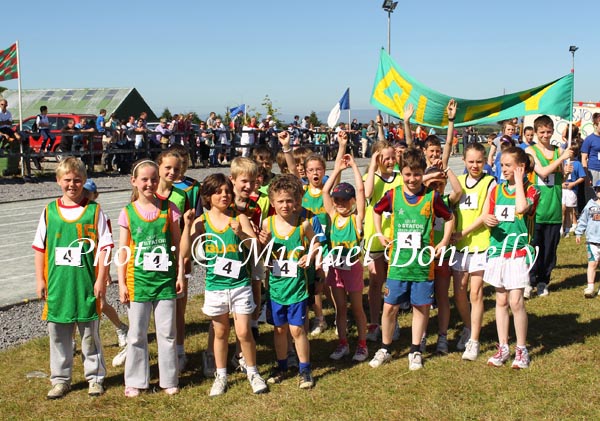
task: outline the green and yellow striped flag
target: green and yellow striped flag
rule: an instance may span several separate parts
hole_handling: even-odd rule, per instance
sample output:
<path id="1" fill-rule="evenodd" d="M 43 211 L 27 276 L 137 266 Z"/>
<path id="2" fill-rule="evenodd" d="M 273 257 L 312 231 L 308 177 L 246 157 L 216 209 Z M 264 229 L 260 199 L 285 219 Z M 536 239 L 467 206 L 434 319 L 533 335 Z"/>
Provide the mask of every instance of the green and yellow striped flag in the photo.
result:
<path id="1" fill-rule="evenodd" d="M 17 53 L 16 44 L 13 44 L 12 46 L 0 52 L 0 81 L 14 79 L 18 78 L 17 63 Z"/>
<path id="2" fill-rule="evenodd" d="M 559 79 L 532 89 L 487 99 L 469 100 L 454 97 L 458 104 L 455 125 L 459 127 L 496 122 L 511 118 L 534 114 L 546 114 L 569 118 L 572 108 L 573 74 L 571 73 Z M 383 112 L 399 118 L 403 118 L 403 109 L 407 103 L 411 103 L 416 107 L 411 121 L 416 123 L 438 128 L 447 126 L 446 106 L 452 97 L 439 93 L 423 85 L 404 72 L 382 48 L 371 100 L 372 105 Z"/>

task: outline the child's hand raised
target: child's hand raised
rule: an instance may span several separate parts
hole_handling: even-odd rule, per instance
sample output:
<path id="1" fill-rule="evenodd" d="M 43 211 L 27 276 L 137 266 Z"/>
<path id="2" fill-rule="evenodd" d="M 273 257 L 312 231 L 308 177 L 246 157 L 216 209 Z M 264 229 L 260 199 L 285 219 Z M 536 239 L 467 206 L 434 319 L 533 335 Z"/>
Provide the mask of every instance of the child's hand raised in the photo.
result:
<path id="1" fill-rule="evenodd" d="M 281 131 L 278 135 L 278 139 L 283 149 L 284 148 L 285 149 L 289 147 L 290 143 L 290 138 L 289 133 L 285 130 L 283 131 Z"/>
<path id="2" fill-rule="evenodd" d="M 457 102 L 453 99 L 451 99 L 448 104 L 446 109 L 448 118 L 450 121 L 450 119 L 454 119 L 456 115 L 457 106 Z"/>
<path id="3" fill-rule="evenodd" d="M 525 173 L 524 167 L 518 166 L 514 168 L 514 175 L 515 183 L 522 183 Z"/>
<path id="4" fill-rule="evenodd" d="M 338 142 L 340 146 L 343 146 L 347 145 L 348 140 L 348 136 L 346 131 L 344 130 L 342 130 L 338 132 Z"/>
<path id="5" fill-rule="evenodd" d="M 404 108 L 403 111 L 403 120 L 408 121 L 412 116 L 414 112 L 414 107 L 412 103 L 407 103 Z"/>
<path id="6" fill-rule="evenodd" d="M 191 226 L 195 218 L 195 209 L 189 209 L 184 213 L 183 218 L 185 226 Z"/>

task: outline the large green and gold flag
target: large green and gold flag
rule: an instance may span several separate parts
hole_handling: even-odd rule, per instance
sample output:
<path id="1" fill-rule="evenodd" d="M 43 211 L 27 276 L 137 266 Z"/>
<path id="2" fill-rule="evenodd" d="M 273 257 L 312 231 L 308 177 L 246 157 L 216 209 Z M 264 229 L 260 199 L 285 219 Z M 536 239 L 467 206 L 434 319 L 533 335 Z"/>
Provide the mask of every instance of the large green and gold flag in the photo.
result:
<path id="1" fill-rule="evenodd" d="M 17 51 L 16 44 L 13 44 L 12 46 L 0 52 L 0 81 L 7 80 L 15 79 L 19 77 L 17 69 Z"/>
<path id="2" fill-rule="evenodd" d="M 458 104 L 455 125 L 459 127 L 479 124 L 492 123 L 511 118 L 534 114 L 547 114 L 569 118 L 572 108 L 573 74 L 571 73 L 554 81 L 528 90 L 487 99 L 469 100 L 454 97 Z M 402 70 L 382 48 L 371 100 L 371 104 L 383 112 L 399 118 L 403 118 L 403 110 L 407 103 L 413 103 L 415 110 L 411 122 L 439 128 L 447 125 L 446 107 L 451 97 L 428 88 L 414 79 Z"/>

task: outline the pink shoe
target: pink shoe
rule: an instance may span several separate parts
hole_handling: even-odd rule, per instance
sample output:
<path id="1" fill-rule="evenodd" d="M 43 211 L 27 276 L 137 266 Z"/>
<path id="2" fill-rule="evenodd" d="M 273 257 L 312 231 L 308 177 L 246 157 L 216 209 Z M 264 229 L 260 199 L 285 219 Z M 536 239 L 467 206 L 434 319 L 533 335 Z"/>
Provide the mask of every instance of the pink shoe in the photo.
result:
<path id="1" fill-rule="evenodd" d="M 124 393 L 126 397 L 133 398 L 138 397 L 140 393 L 140 391 L 138 388 L 130 387 L 132 386 L 127 386 Z"/>

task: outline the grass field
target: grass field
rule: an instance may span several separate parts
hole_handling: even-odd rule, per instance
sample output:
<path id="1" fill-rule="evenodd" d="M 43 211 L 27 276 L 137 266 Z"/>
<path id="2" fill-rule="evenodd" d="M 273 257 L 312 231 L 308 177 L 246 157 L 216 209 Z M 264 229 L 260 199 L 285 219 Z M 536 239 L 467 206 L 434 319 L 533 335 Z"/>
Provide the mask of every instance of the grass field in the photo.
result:
<path id="1" fill-rule="evenodd" d="M 206 346 L 207 319 L 200 313 L 201 297 L 192 300 L 188 306 L 189 325 L 186 346 L 190 361 L 181 379 L 182 392 L 170 398 L 163 393 L 145 393 L 135 400 L 123 397 L 123 370 L 110 367 L 105 384 L 107 391 L 104 396 L 93 399 L 88 397 L 80 357 L 75 360 L 72 392 L 58 402 L 45 399 L 50 384 L 47 378 L 27 378 L 27 374 L 34 371 L 49 372 L 48 339 L 40 339 L 0 353 L 0 418 L 5 419 L 170 419 L 330 419 L 343 420 L 366 419 L 598 419 L 600 412 L 597 392 L 600 381 L 598 373 L 600 342 L 600 298 L 584 299 L 582 291 L 585 285 L 585 254 L 583 245 L 578 246 L 572 238 L 561 241 L 559 249 L 559 263 L 554 272 L 549 297 L 531 299 L 527 304 L 529 319 L 528 345 L 532 361 L 530 369 L 520 371 L 488 367 L 485 362 L 495 351 L 496 334 L 493 289 L 486 287 L 485 314 L 481 340 L 481 355 L 475 363 L 462 361 L 457 351 L 443 358 L 433 355 L 437 330 L 436 310 L 432 312 L 424 370 L 408 372 L 407 357 L 410 333 L 410 313 L 401 316 L 402 337 L 394 346 L 393 362 L 376 369 L 370 368 L 366 362 L 356 365 L 347 360 L 335 364 L 327 358 L 336 346 L 335 331 L 331 329 L 310 342 L 316 387 L 308 391 L 298 390 L 296 378 L 289 379 L 282 384 L 272 386 L 269 394 L 254 396 L 244 375 L 237 373 L 229 376 L 229 391 L 222 397 L 208 398 L 208 392 L 213 381 L 201 376 L 201 352 Z M 258 348 L 259 369 L 265 377 L 274 358 L 271 327 L 262 324 Z M 118 352 L 114 330 L 105 320 L 102 324 L 102 336 L 107 363 Z M 156 343 L 151 333 L 152 383 L 157 389 Z M 462 327 L 453 310 L 449 339 L 456 339 Z M 352 353 L 357 340 L 354 331 L 350 337 Z M 334 312 L 329 307 L 326 313 L 331 326 Z M 514 356 L 514 335 L 511 327 L 511 350 Z M 377 349 L 377 344 L 369 343 L 371 356 Z"/>

